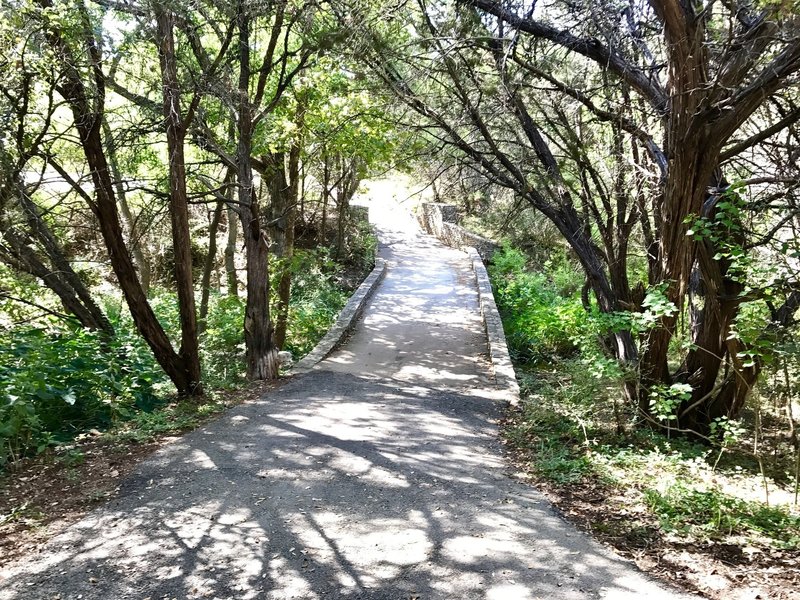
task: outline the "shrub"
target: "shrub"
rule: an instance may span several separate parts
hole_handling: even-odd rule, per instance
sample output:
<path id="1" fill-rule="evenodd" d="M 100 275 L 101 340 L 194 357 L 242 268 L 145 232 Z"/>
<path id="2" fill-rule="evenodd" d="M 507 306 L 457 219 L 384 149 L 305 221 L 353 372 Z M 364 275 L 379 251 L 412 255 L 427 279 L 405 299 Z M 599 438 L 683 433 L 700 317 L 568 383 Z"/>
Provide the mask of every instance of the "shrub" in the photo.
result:
<path id="1" fill-rule="evenodd" d="M 328 330 L 347 300 L 347 294 L 336 285 L 333 279 L 334 263 L 328 259 L 324 252 L 299 251 L 295 255 L 292 266 L 293 278 L 290 302 L 288 328 L 285 349 L 290 351 L 296 359 L 309 352 Z"/>
<path id="2" fill-rule="evenodd" d="M 200 342 L 201 358 L 204 378 L 211 386 L 228 385 L 244 379 L 244 364 L 245 350 L 243 329 L 245 306 L 245 300 L 235 296 L 221 296 L 217 294 L 211 294 L 204 332 Z"/>
<path id="3" fill-rule="evenodd" d="M 170 384 L 145 343 L 136 332 L 129 315 L 120 302 L 107 302 L 106 311 L 115 329 L 114 338 L 57 321 L 41 321 L 39 326 L 15 327 L 0 334 L 0 468 L 9 461 L 42 450 L 50 445 L 71 440 L 78 434 L 92 428 L 103 429 L 120 420 L 139 419 L 149 427 L 161 417 L 142 415 L 166 403 L 171 390 Z M 333 274 L 338 267 L 324 252 L 298 251 L 292 263 L 293 280 L 286 347 L 296 358 L 306 354 L 326 332 L 345 303 L 348 296 L 334 283 Z M 244 379 L 244 349 L 243 327 L 245 303 L 243 299 L 212 294 L 200 347 L 204 379 L 210 389 L 234 385 Z M 177 347 L 180 330 L 177 301 L 173 293 L 154 289 L 150 304 Z"/>
<path id="4" fill-rule="evenodd" d="M 0 465 L 32 450 L 41 450 L 51 443 L 68 440 L 77 433 L 93 427 L 105 427 L 115 420 L 127 418 L 135 408 L 149 409 L 158 401 L 152 387 L 163 378 L 149 351 L 135 334 L 122 323 L 116 321 L 117 334 L 112 340 L 103 334 L 57 324 L 47 327 L 18 327 L 0 334 Z"/>
<path id="5" fill-rule="evenodd" d="M 285 349 L 290 351 L 296 359 L 308 353 L 327 331 L 346 301 L 347 295 L 336 286 L 332 275 L 338 267 L 325 252 L 297 250 L 291 264 L 292 282 Z M 239 298 L 212 294 L 210 298 L 206 327 L 201 344 L 204 377 L 213 386 L 227 386 L 243 380 L 245 350 L 243 332 L 245 301 Z M 272 299 L 277 301 L 277 289 L 273 289 Z M 273 284 L 277 285 L 277 278 L 273 278 Z"/>
<path id="6" fill-rule="evenodd" d="M 526 262 L 524 254 L 512 249 L 505 249 L 495 253 L 489 271 L 495 290 L 495 294 L 506 332 L 511 353 L 515 359 L 525 362 L 550 361 L 554 356 L 566 357 L 576 350 L 575 339 L 583 334 L 588 322 L 588 316 L 580 301 L 575 273 L 563 265 L 545 264 L 551 272 L 529 272 L 525 270 Z M 561 295 L 568 290 L 569 295 Z"/>

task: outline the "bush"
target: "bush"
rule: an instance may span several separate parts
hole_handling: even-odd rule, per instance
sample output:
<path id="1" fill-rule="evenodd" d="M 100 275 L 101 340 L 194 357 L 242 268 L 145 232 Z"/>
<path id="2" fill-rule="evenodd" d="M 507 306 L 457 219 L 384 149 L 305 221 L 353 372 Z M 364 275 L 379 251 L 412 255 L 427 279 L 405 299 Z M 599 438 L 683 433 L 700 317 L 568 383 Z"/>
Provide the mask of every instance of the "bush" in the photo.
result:
<path id="1" fill-rule="evenodd" d="M 332 277 L 335 264 L 327 259 L 327 255 L 323 252 L 297 251 L 292 264 L 293 278 L 290 302 L 288 328 L 285 348 L 296 358 L 303 356 L 313 349 L 314 345 L 322 338 L 336 318 L 347 300 L 347 294 L 336 285 Z"/>
<path id="2" fill-rule="evenodd" d="M 201 359 L 204 378 L 212 386 L 226 386 L 244 379 L 244 371 L 245 349 L 243 328 L 245 308 L 245 300 L 235 296 L 221 296 L 217 294 L 211 294 L 204 332 L 200 342 Z"/>
<path id="3" fill-rule="evenodd" d="M 349 248 L 350 256 L 350 260 L 364 270 L 368 271 L 374 267 L 376 254 L 378 245 L 378 241 L 370 223 L 366 221 L 357 220 L 354 224 Z"/>
<path id="4" fill-rule="evenodd" d="M 53 443 L 69 440 L 78 433 L 93 427 L 106 427 L 115 420 L 127 418 L 135 408 L 149 409 L 158 401 L 152 386 L 164 378 L 148 349 L 132 331 L 116 321 L 117 334 L 112 340 L 100 333 L 66 327 L 62 324 L 55 324 L 50 327 L 18 327 L 0 334 L 0 465 L 31 451 L 41 450 Z"/>
<path id="5" fill-rule="evenodd" d="M 309 352 L 328 330 L 347 300 L 347 295 L 334 283 L 333 274 L 338 267 L 324 252 L 298 250 L 293 257 L 291 266 L 292 282 L 285 349 L 291 352 L 295 358 L 300 358 Z M 245 300 L 240 298 L 211 294 L 205 330 L 201 343 L 204 378 L 213 386 L 227 386 L 243 380 L 245 349 L 243 331 Z M 272 299 L 277 301 L 277 289 L 273 289 Z M 277 276 L 271 282 L 277 287 Z M 272 305 L 273 315 L 277 307 Z"/>
<path id="6" fill-rule="evenodd" d="M 118 421 L 136 418 L 147 424 L 161 417 L 141 415 L 167 402 L 171 390 L 169 382 L 145 343 L 138 335 L 126 310 L 117 302 L 106 305 L 106 311 L 115 329 L 114 338 L 56 321 L 48 321 L 39 326 L 15 327 L 0 334 L 0 467 L 9 461 L 44 449 L 50 445 L 68 441 L 90 428 L 104 429 Z M 293 280 L 286 347 L 296 358 L 308 353 L 326 332 L 347 300 L 347 296 L 332 280 L 338 266 L 329 260 L 326 253 L 298 251 L 292 263 Z M 212 294 L 200 347 L 204 378 L 209 389 L 232 386 L 243 381 L 245 352 L 243 330 L 245 303 L 243 299 Z M 159 320 L 170 334 L 174 345 L 179 345 L 179 315 L 175 294 L 155 289 L 150 301 Z"/>
<path id="7" fill-rule="evenodd" d="M 489 271 L 512 356 L 521 362 L 548 362 L 555 356 L 566 357 L 576 350 L 575 340 L 582 335 L 588 325 L 588 317 L 578 294 L 580 278 L 567 266 L 550 263 L 544 266 L 550 272 L 529 272 L 525 270 L 526 260 L 521 252 L 511 249 L 505 249 L 495 253 Z"/>

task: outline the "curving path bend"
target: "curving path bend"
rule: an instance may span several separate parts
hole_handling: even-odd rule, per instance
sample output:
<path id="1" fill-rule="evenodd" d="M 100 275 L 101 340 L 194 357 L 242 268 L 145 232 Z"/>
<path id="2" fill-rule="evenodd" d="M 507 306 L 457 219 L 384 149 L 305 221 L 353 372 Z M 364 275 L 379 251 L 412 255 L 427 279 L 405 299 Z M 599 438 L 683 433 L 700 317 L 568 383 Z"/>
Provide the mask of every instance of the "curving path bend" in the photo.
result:
<path id="1" fill-rule="evenodd" d="M 267 398 L 232 409 L 211 424 L 168 445 L 144 463 L 123 484 L 118 497 L 53 539 L 39 555 L 0 572 L 0 600 L 181 599 L 471 599 L 506 600 L 611 598 L 677 599 L 690 597 L 663 588 L 558 517 L 538 493 L 510 477 L 496 436 L 500 410 L 490 372 L 474 280 L 466 255 L 419 234 L 407 214 L 395 203 L 371 207 L 389 270 L 348 342 L 311 372 L 293 379 Z"/>

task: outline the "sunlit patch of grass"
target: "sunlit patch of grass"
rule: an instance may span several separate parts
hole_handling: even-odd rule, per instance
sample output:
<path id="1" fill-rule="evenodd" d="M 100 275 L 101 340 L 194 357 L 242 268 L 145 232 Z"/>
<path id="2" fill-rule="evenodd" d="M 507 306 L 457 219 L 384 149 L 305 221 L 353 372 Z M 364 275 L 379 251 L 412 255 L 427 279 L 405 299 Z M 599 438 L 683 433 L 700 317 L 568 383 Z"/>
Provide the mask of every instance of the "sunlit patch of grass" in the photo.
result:
<path id="1" fill-rule="evenodd" d="M 647 506 L 657 515 L 664 531 L 701 539 L 720 537 L 734 538 L 738 541 L 787 549 L 800 548 L 800 517 L 792 515 L 783 508 L 767 506 L 760 502 L 750 502 L 726 494 L 716 489 L 696 489 L 687 482 L 681 481 L 669 486 L 663 493 L 653 489 L 645 489 L 644 498 Z"/>

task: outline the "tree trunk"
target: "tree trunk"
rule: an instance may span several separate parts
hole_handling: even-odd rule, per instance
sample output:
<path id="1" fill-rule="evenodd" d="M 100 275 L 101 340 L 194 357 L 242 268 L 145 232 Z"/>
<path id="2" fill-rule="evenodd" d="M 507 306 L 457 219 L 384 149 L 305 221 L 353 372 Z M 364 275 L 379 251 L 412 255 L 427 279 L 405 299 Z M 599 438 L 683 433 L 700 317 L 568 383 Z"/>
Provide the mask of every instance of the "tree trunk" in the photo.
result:
<path id="1" fill-rule="evenodd" d="M 230 203 L 227 208 L 227 239 L 224 253 L 225 255 L 225 264 L 227 288 L 227 296 L 238 297 L 238 290 L 239 284 L 236 269 L 235 259 L 237 249 L 238 227 L 238 215 L 234 209 Z M 233 196 L 233 185 L 236 179 L 236 174 L 233 170 L 229 170 L 226 179 L 228 186 L 225 193 L 228 198 L 232 200 Z"/>
<path id="2" fill-rule="evenodd" d="M 201 300 L 199 316 L 199 333 L 202 333 L 206 327 L 205 320 L 207 316 L 208 310 L 212 272 L 216 263 L 217 253 L 217 234 L 223 211 L 225 204 L 223 200 L 217 202 L 209 228 L 209 239 L 208 250 L 201 281 Z"/>
<path id="3" fill-rule="evenodd" d="M 357 169 L 357 165 L 355 159 L 348 160 L 339 154 L 336 158 L 337 169 L 339 177 L 337 187 L 336 201 L 338 214 L 337 219 L 337 232 L 336 255 L 337 259 L 341 259 L 344 254 L 346 246 L 347 227 L 349 220 L 349 205 L 352 197 L 357 189 L 359 181 Z"/>
<path id="4" fill-rule="evenodd" d="M 239 51 L 240 69 L 238 87 L 239 98 L 237 128 L 238 199 L 246 250 L 247 294 L 244 328 L 247 359 L 247 374 L 249 379 L 260 380 L 277 378 L 278 372 L 277 349 L 274 344 L 269 308 L 269 286 L 268 247 L 267 240 L 261 227 L 259 202 L 254 189 L 251 153 L 252 149 L 252 110 L 248 94 L 250 75 L 250 20 L 243 2 L 239 0 L 237 4 L 237 17 L 239 33 Z"/>
<path id="5" fill-rule="evenodd" d="M 299 166 L 299 180 L 298 203 L 298 213 L 296 219 L 299 219 L 302 224 L 306 222 L 305 204 L 306 188 L 306 178 L 305 173 L 306 169 L 306 165 L 305 161 L 300 161 Z"/>
<path id="6" fill-rule="evenodd" d="M 163 107 L 166 127 L 170 180 L 170 210 L 173 248 L 175 260 L 175 274 L 181 326 L 181 345 L 179 352 L 189 385 L 188 394 L 202 394 L 197 322 L 193 282 L 191 247 L 186 179 L 184 139 L 186 132 L 180 105 L 180 92 L 177 74 L 177 64 L 174 41 L 174 14 L 157 6 L 156 13 L 158 31 L 159 55 L 162 75 L 163 93 Z"/>
<path id="7" fill-rule="evenodd" d="M 155 358 L 176 387 L 179 394 L 191 394 L 195 388 L 181 356 L 174 351 L 167 336 L 148 302 L 137 275 L 136 270 L 125 242 L 120 222 L 114 188 L 104 150 L 101 131 L 105 82 L 100 66 L 99 50 L 87 23 L 84 42 L 92 60 L 92 72 L 96 88 L 95 105 L 90 104 L 74 55 L 56 27 L 48 23 L 46 34 L 48 43 L 63 66 L 57 89 L 71 110 L 82 149 L 92 176 L 95 198 L 89 205 L 97 220 L 115 273 L 136 327 L 151 349 Z M 39 5 L 46 9 L 52 8 L 51 0 L 38 0 Z"/>
<path id="8" fill-rule="evenodd" d="M 122 181 L 121 171 L 118 162 L 112 134 L 107 119 L 103 118 L 103 130 L 105 146 L 121 212 L 127 231 L 129 243 L 136 265 L 139 271 L 139 278 L 145 294 L 149 293 L 151 281 L 151 266 L 142 248 L 143 242 L 143 237 L 130 208 Z"/>
<path id="9" fill-rule="evenodd" d="M 93 330 L 102 331 L 112 336 L 114 332 L 111 325 L 94 302 L 90 299 L 91 305 L 87 305 L 65 277 L 62 269 L 54 270 L 48 267 L 30 247 L 9 227 L 4 227 L 3 239 L 9 246 L 0 245 L 0 259 L 14 269 L 25 272 L 40 279 L 48 288 L 56 294 L 66 310 L 73 314 L 83 327 Z"/>
<path id="10" fill-rule="evenodd" d="M 689 310 L 693 345 L 676 375 L 677 380 L 692 384 L 692 397 L 679 407 L 677 423 L 681 429 L 692 431 L 702 436 L 708 436 L 712 422 L 719 417 L 736 418 L 745 398 L 735 392 L 723 399 L 725 384 L 718 384 L 719 375 L 723 362 L 727 361 L 730 372 L 739 383 L 747 381 L 751 376 L 753 384 L 761 368 L 742 368 L 742 360 L 737 356 L 742 342 L 730 338 L 731 329 L 742 301 L 743 283 L 730 276 L 731 260 L 723 255 L 717 255 L 721 248 L 709 238 L 696 243 L 696 260 L 691 275 L 689 287 Z M 724 242 L 742 246 L 745 242 L 742 224 L 738 221 L 734 227 L 716 233 Z M 726 195 L 713 193 L 705 202 L 700 216 L 716 222 L 717 205 Z M 726 184 L 718 180 L 710 188 L 720 188 Z"/>
<path id="11" fill-rule="evenodd" d="M 663 148 L 665 156 L 669 157 L 662 195 L 657 200 L 661 220 L 655 273 L 650 275 L 650 281 L 667 282 L 666 297 L 677 309 L 673 315 L 663 317 L 659 326 L 648 333 L 641 358 L 642 388 L 639 401 L 639 409 L 645 416 L 650 414 L 650 389 L 655 385 L 670 385 L 672 381 L 668 364 L 669 345 L 676 329 L 678 316 L 685 306 L 692 265 L 695 259 L 695 242 L 687 233 L 686 217 L 699 214 L 717 163 L 718 149 L 709 145 L 708 127 L 704 127 L 697 116 L 703 114 L 703 103 L 707 100 L 708 74 L 707 50 L 703 44 L 704 19 L 690 17 L 691 8 L 681 7 L 672 13 L 659 15 L 665 22 L 664 34 L 666 39 L 669 65 L 668 73 L 670 96 L 668 114 L 664 117 L 665 135 Z M 655 11 L 663 13 L 663 6 L 659 4 Z"/>
<path id="12" fill-rule="evenodd" d="M 321 196 L 322 204 L 322 209 L 320 230 L 318 236 L 318 244 L 322 246 L 326 245 L 327 214 L 330 192 L 330 166 L 328 152 L 323 152 L 323 175 Z"/>
<path id="13" fill-rule="evenodd" d="M 264 160 L 266 167 L 262 175 L 262 181 L 269 197 L 268 218 L 268 232 L 272 252 L 277 256 L 282 256 L 285 245 L 286 215 L 290 201 L 289 196 L 289 185 L 286 174 L 286 154 L 282 152 L 277 152 L 266 156 Z"/>
<path id="14" fill-rule="evenodd" d="M 300 161 L 301 141 L 295 141 L 290 150 L 288 164 L 288 179 L 289 187 L 286 194 L 285 219 L 285 224 L 281 257 L 283 259 L 278 288 L 278 300 L 276 322 L 276 344 L 280 349 L 285 346 L 288 324 L 289 307 L 291 291 L 292 263 L 294 251 L 295 228 L 300 181 Z M 298 118 L 299 131 L 302 131 L 303 124 L 302 107 L 300 107 Z"/>
<path id="15" fill-rule="evenodd" d="M 57 293 L 67 309 L 74 313 L 85 327 L 106 332 L 113 336 L 114 330 L 107 318 L 92 296 L 89 290 L 69 263 L 60 244 L 42 218 L 38 208 L 21 189 L 17 198 L 26 217 L 32 234 L 40 243 L 48 257 L 53 268 L 49 270 L 23 242 L 17 238 L 17 244 L 22 243 L 22 247 L 17 247 L 25 258 L 25 263 L 37 272 L 36 276 Z M 14 235 L 9 230 L 8 235 Z M 81 314 L 75 313 L 76 309 Z"/>

